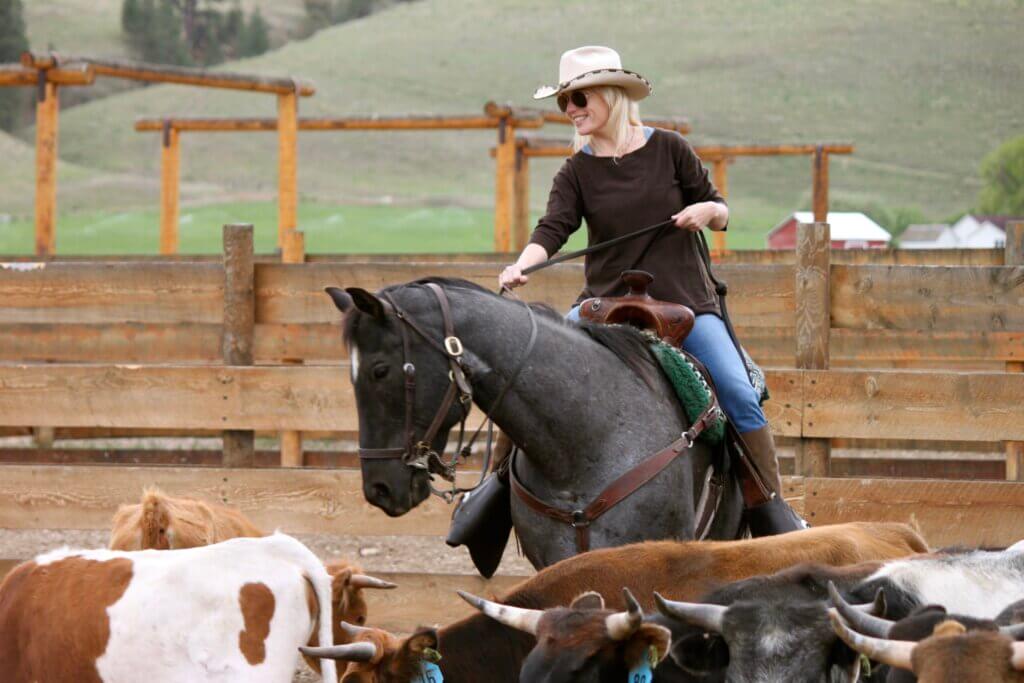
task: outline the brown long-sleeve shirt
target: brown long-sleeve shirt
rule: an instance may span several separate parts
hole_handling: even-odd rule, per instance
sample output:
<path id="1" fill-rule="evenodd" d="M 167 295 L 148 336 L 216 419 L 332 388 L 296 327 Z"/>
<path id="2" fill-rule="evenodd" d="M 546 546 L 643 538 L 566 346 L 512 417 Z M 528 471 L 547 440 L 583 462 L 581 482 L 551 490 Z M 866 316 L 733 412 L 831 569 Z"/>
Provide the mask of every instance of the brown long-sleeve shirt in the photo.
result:
<path id="1" fill-rule="evenodd" d="M 529 241 L 542 247 L 553 256 L 586 219 L 589 244 L 596 244 L 666 220 L 690 204 L 706 201 L 724 202 L 688 142 L 676 132 L 655 129 L 644 146 L 617 159 L 578 152 L 566 161 L 555 177 L 544 217 L 540 220 Z M 586 285 L 578 300 L 593 296 L 623 296 L 627 291 L 618 278 L 622 271 L 631 268 L 646 270 L 656 277 L 649 293 L 656 299 L 685 304 L 697 313 L 720 312 L 714 287 L 698 250 L 697 234 L 670 226 L 656 233 L 587 255 L 585 259 Z M 642 254 L 652 239 L 657 240 Z"/>

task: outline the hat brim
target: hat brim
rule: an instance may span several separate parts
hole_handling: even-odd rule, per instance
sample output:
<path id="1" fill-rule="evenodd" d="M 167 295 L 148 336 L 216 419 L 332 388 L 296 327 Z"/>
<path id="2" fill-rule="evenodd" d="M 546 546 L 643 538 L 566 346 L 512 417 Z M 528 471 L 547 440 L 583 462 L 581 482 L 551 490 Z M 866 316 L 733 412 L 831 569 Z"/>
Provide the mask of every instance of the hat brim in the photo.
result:
<path id="1" fill-rule="evenodd" d="M 637 73 L 618 69 L 604 69 L 581 75 L 557 86 L 543 86 L 534 93 L 533 97 L 538 100 L 557 96 L 565 92 L 591 87 L 604 86 L 615 86 L 623 88 L 632 100 L 637 101 L 644 99 L 653 92 L 650 82 Z"/>

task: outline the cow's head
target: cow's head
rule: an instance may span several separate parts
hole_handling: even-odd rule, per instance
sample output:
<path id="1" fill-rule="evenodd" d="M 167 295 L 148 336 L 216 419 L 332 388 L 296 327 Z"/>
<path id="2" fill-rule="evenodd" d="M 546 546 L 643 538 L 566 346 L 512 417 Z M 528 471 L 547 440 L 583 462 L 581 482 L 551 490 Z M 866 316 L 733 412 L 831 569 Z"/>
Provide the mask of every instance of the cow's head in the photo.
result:
<path id="1" fill-rule="evenodd" d="M 625 612 L 615 612 L 605 609 L 603 597 L 597 593 L 589 592 L 577 597 L 569 607 L 544 610 L 523 609 L 485 600 L 460 591 L 460 595 L 483 613 L 505 625 L 533 634 L 538 642 L 524 661 L 519 678 L 523 683 L 597 683 L 626 681 L 630 671 L 646 662 L 653 668 L 665 657 L 669 646 L 670 632 L 664 627 L 644 622 L 640 606 L 627 589 L 625 595 L 629 609 Z"/>
<path id="2" fill-rule="evenodd" d="M 413 398 L 410 403 L 414 442 L 425 434 L 429 423 L 439 410 L 449 385 L 449 366 L 445 356 L 410 329 L 403 330 L 409 341 L 409 357 L 404 351 L 399 320 L 387 302 L 364 289 L 327 287 L 327 292 L 338 309 L 345 314 L 344 335 L 350 355 L 350 377 L 353 384 L 359 419 L 360 449 L 401 449 L 406 448 L 407 382 L 414 382 Z M 399 457 L 361 459 L 364 498 L 391 516 L 403 515 L 426 499 L 430 492 L 429 473 L 424 469 L 411 467 Z M 435 304 L 422 295 L 404 297 L 401 304 L 423 329 L 434 331 L 433 317 L 438 317 Z M 450 429 L 463 416 L 459 401 L 454 401 L 430 446 L 437 452 L 443 452 Z M 437 340 L 444 334 L 437 329 Z"/>
<path id="3" fill-rule="evenodd" d="M 721 680 L 754 682 L 787 681 L 796 683 L 851 682 L 858 678 L 860 659 L 832 631 L 828 616 L 827 591 L 812 579 L 792 585 L 775 585 L 765 592 L 766 584 L 760 578 L 739 582 L 722 594 L 712 593 L 704 603 L 674 602 L 655 594 L 658 609 L 665 617 L 674 620 L 671 656 L 681 668 L 697 676 L 707 676 Z M 858 609 L 879 612 L 884 610 L 884 597 L 879 593 L 874 604 L 862 605 Z M 727 595 L 734 598 L 724 605 L 715 603 Z"/>
<path id="4" fill-rule="evenodd" d="M 414 683 L 424 671 L 424 663 L 438 661 L 440 657 L 437 651 L 438 637 L 436 630 L 429 628 L 421 628 L 407 638 L 401 639 L 381 629 L 366 628 L 343 623 L 342 628 L 350 642 L 327 648 L 300 647 L 305 656 L 331 658 L 347 664 L 344 668 L 339 667 L 339 676 L 341 683 Z"/>
<path id="5" fill-rule="evenodd" d="M 958 615 L 949 615 L 943 607 L 935 605 L 921 607 L 908 616 L 896 622 L 867 614 L 852 607 L 830 586 L 834 607 L 829 614 L 837 634 L 858 653 L 893 668 L 880 674 L 886 683 L 910 683 L 915 681 L 980 683 L 984 681 L 1024 681 L 1024 645 L 1014 642 L 1024 636 L 1024 625 L 999 626 L 995 621 Z"/>

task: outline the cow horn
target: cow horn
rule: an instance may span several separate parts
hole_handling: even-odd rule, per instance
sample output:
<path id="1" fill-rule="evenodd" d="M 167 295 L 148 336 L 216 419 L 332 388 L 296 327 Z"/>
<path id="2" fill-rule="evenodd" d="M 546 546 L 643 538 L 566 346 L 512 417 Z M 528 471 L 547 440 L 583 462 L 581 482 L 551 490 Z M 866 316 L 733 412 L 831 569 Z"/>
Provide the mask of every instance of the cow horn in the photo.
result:
<path id="1" fill-rule="evenodd" d="M 1013 640 L 1024 639 L 1024 623 L 1017 623 L 1012 625 L 1000 626 L 999 628 L 1000 632 Z"/>
<path id="2" fill-rule="evenodd" d="M 464 591 L 458 590 L 457 593 L 460 597 L 487 616 L 510 627 L 536 635 L 539 621 L 544 612 L 540 610 L 525 609 L 489 601 L 478 597 Z"/>
<path id="3" fill-rule="evenodd" d="M 862 635 L 851 630 L 834 607 L 827 611 L 835 632 L 845 643 L 857 652 L 865 655 L 870 659 L 878 661 L 888 665 L 912 671 L 912 656 L 916 642 L 883 639 Z"/>
<path id="4" fill-rule="evenodd" d="M 859 609 L 845 601 L 836 588 L 833 582 L 828 581 L 828 591 L 833 604 L 841 616 L 859 633 L 877 638 L 889 638 L 893 622 L 873 615 L 866 610 Z"/>
<path id="5" fill-rule="evenodd" d="M 1024 671 L 1024 643 L 1019 642 L 1015 642 L 1011 644 L 1012 646 L 1012 652 L 1011 663 L 1015 670 L 1020 671 Z"/>
<path id="6" fill-rule="evenodd" d="M 375 629 L 355 625 L 345 621 L 340 621 L 340 627 L 342 630 L 349 638 L 354 639 L 363 634 L 364 633 L 371 632 Z"/>
<path id="7" fill-rule="evenodd" d="M 369 662 L 377 657 L 377 646 L 371 642 L 361 641 L 354 643 L 325 647 L 315 647 L 303 646 L 299 648 L 302 653 L 311 657 L 356 662 Z"/>
<path id="8" fill-rule="evenodd" d="M 641 625 L 643 618 L 643 612 L 641 606 L 628 588 L 623 588 L 623 593 L 627 608 L 627 612 L 620 612 L 610 615 L 606 619 L 606 629 L 610 638 L 615 641 L 620 641 L 629 638 Z"/>
<path id="9" fill-rule="evenodd" d="M 360 589 L 392 589 L 397 588 L 397 584 L 385 580 L 370 576 L 361 574 L 355 574 L 350 577 L 348 584 L 353 588 Z"/>
<path id="10" fill-rule="evenodd" d="M 718 633 L 722 632 L 725 614 L 728 608 L 720 605 L 670 601 L 655 591 L 654 595 L 658 610 L 664 615 L 680 619 L 688 623 L 702 628 L 707 631 Z"/>

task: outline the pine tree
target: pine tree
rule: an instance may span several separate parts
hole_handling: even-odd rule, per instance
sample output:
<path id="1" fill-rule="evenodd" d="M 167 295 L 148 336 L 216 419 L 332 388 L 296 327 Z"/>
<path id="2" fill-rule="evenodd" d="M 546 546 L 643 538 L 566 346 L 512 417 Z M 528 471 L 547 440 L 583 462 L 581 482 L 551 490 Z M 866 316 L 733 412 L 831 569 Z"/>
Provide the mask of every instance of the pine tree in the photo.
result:
<path id="1" fill-rule="evenodd" d="M 21 0 L 0 0 L 0 62 L 17 62 L 22 52 L 29 50 L 22 13 Z M 27 112 L 29 95 L 24 88 L 0 88 L 0 129 L 12 130 L 25 121 Z"/>
<path id="2" fill-rule="evenodd" d="M 263 18 L 259 8 L 256 8 L 252 14 L 242 33 L 239 43 L 239 56 L 244 57 L 254 56 L 265 53 L 270 47 L 269 34 L 269 26 Z"/>

